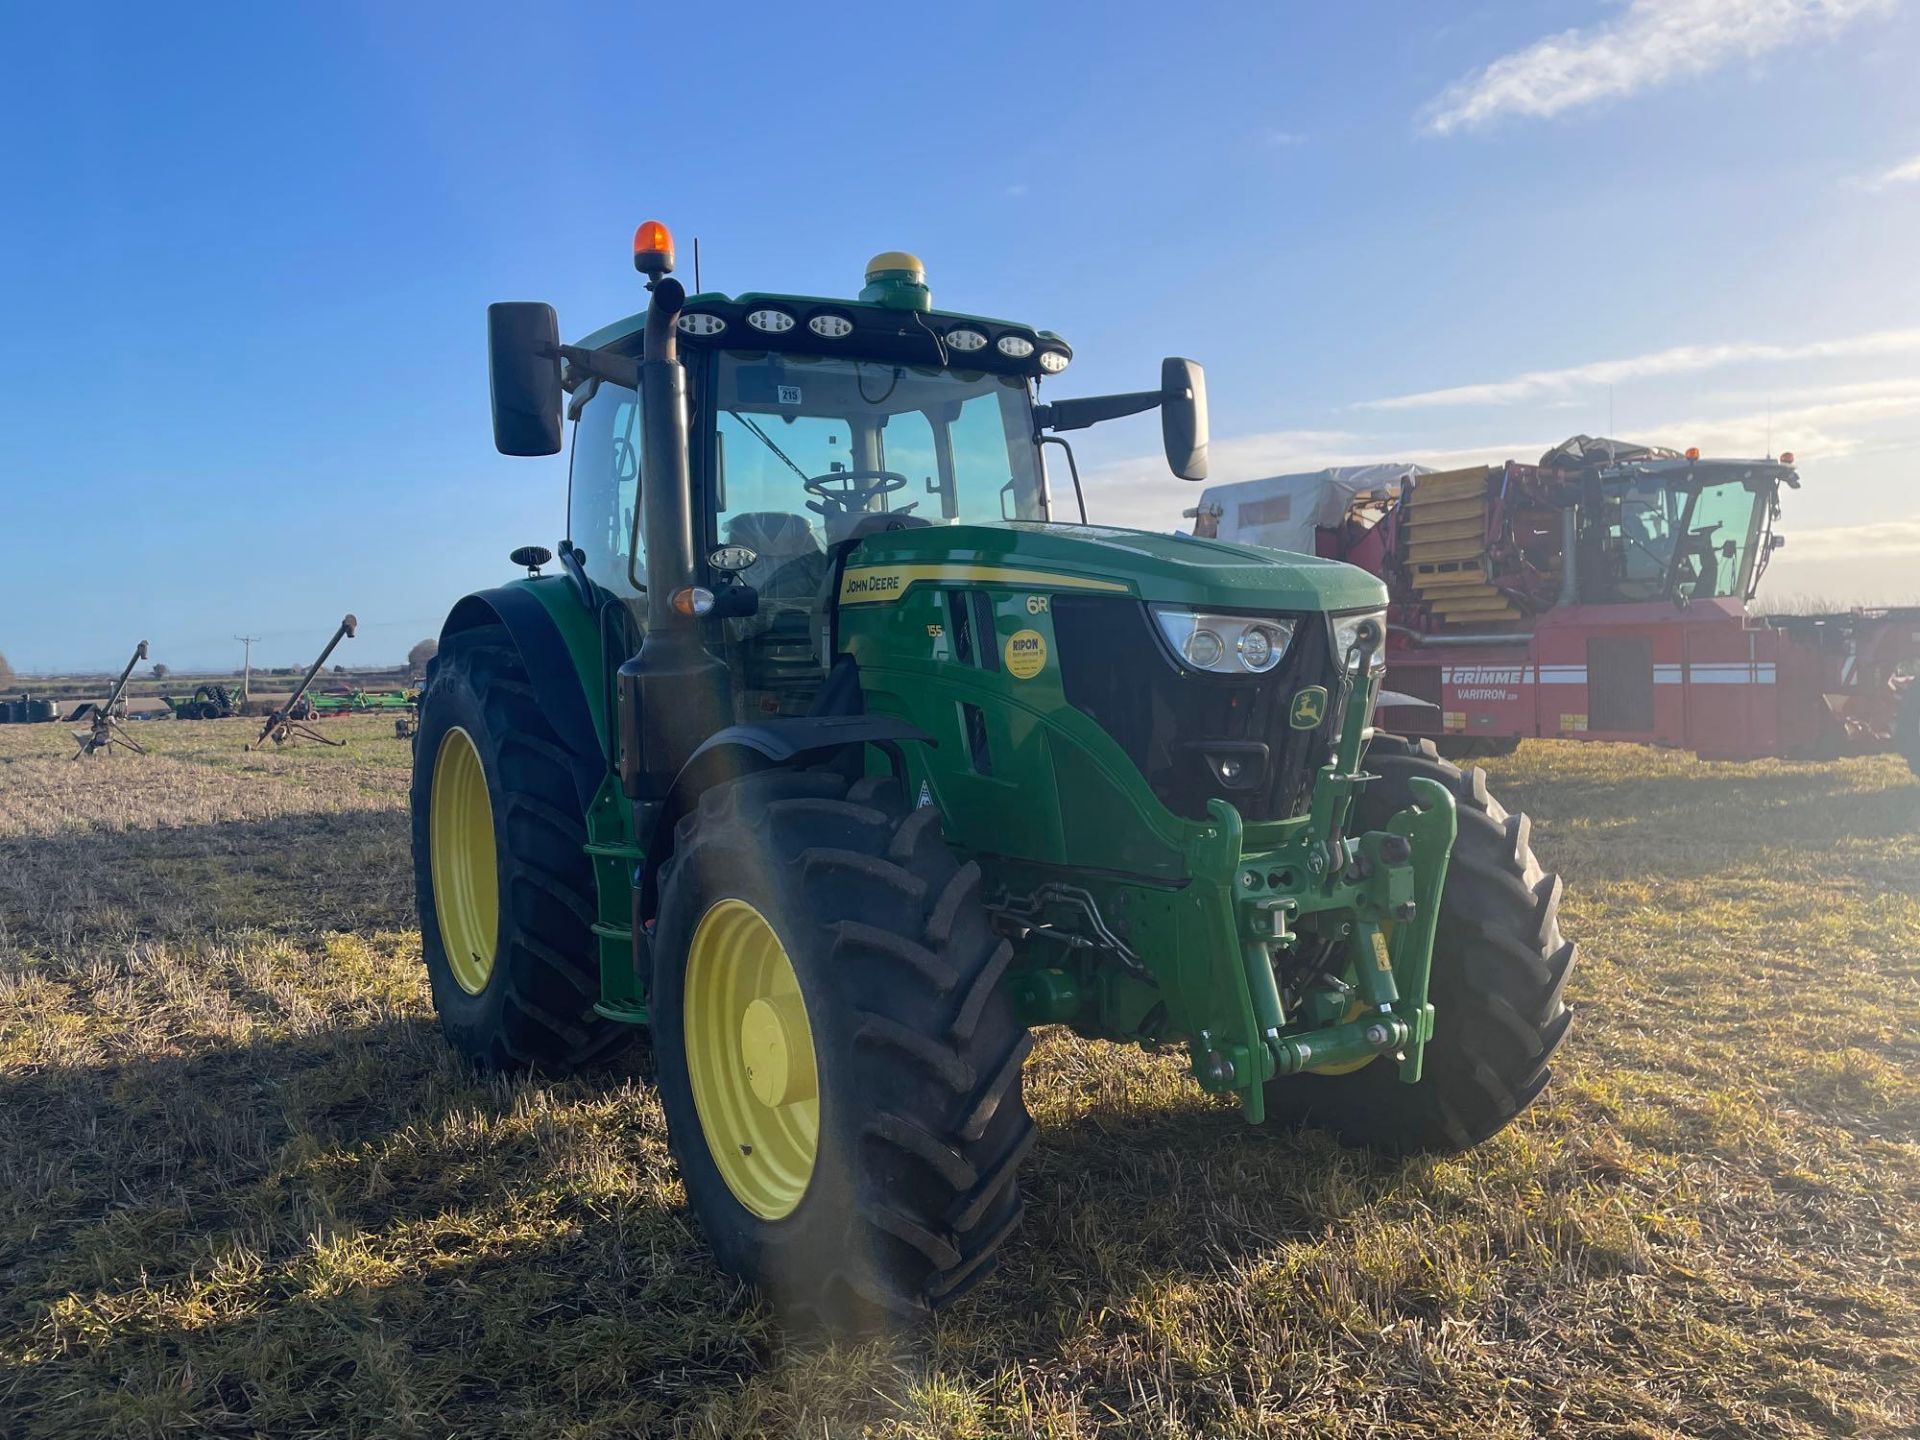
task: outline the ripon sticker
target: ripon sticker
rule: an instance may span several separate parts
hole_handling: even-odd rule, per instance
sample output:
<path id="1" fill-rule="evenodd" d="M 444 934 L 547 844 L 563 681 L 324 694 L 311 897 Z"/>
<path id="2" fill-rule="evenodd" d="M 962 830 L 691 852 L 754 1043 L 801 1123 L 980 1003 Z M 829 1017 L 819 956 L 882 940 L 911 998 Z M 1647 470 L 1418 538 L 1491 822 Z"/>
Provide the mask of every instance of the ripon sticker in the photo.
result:
<path id="1" fill-rule="evenodd" d="M 1310 686 L 1296 692 L 1290 705 L 1289 716 L 1291 728 L 1306 730 L 1317 728 L 1325 717 L 1329 693 L 1322 686 Z"/>
<path id="2" fill-rule="evenodd" d="M 1017 678 L 1024 680 L 1034 678 L 1045 667 L 1047 659 L 1047 646 L 1044 636 L 1036 630 L 1023 629 L 1014 633 L 1005 644 L 1004 657 L 1006 669 Z"/>
<path id="3" fill-rule="evenodd" d="M 778 385 L 777 390 L 777 403 L 784 405 L 792 405 L 796 406 L 802 404 L 802 387 L 791 385 Z"/>

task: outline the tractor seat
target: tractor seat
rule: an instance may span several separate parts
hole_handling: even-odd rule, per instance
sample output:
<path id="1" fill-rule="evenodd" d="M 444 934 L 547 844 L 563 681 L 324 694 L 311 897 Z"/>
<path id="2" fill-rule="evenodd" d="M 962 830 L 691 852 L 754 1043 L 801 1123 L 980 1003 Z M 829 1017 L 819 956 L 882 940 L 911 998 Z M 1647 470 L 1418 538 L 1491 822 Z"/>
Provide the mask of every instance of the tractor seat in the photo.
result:
<path id="1" fill-rule="evenodd" d="M 784 512 L 744 512 L 728 519 L 725 526 L 726 542 L 755 551 L 756 561 L 739 574 L 742 582 L 755 588 L 761 600 L 757 614 L 734 622 L 737 637 L 743 639 L 765 634 L 777 627 L 805 639 L 811 632 L 810 614 L 817 609 L 819 591 L 831 571 L 828 559 L 805 516 Z M 801 611 L 804 618 L 779 626 L 782 613 Z"/>

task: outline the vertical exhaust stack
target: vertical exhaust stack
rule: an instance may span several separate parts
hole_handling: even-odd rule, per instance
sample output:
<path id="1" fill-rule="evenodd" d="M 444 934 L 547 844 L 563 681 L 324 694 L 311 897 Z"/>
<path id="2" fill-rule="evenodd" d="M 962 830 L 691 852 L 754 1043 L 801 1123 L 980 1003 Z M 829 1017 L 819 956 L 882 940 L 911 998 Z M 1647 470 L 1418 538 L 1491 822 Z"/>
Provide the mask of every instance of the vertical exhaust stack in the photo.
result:
<path id="1" fill-rule="evenodd" d="M 1579 591 L 1578 561 L 1579 511 L 1578 505 L 1569 505 L 1562 513 L 1562 569 L 1561 586 L 1556 605 L 1571 606 L 1578 603 Z"/>
<path id="2" fill-rule="evenodd" d="M 635 265 L 649 275 L 652 296 L 646 321 L 640 375 L 643 415 L 641 494 L 647 574 L 647 629 L 639 653 L 625 662 L 618 671 L 619 767 L 623 790 L 631 800 L 652 801 L 663 797 L 680 768 L 700 744 L 728 723 L 730 693 L 726 666 L 706 649 L 693 607 L 678 608 L 674 600 L 696 584 L 699 576 L 694 533 L 696 518 L 689 458 L 686 372 L 677 354 L 677 323 L 685 298 L 684 287 L 667 276 L 672 267 L 671 242 L 663 226 L 648 221 L 636 236 Z"/>

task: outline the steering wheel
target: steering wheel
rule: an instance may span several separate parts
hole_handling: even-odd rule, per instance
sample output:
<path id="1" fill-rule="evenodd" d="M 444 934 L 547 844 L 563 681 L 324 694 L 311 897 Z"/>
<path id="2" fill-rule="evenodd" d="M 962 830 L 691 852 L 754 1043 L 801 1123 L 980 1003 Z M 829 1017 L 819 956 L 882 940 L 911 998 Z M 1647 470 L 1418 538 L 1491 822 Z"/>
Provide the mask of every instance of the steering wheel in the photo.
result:
<path id="1" fill-rule="evenodd" d="M 819 499 L 806 502 L 808 509 L 829 518 L 847 515 L 866 510 L 873 498 L 901 490 L 909 484 L 907 477 L 897 472 L 875 469 L 835 470 L 806 479 L 803 487 Z M 891 513 L 905 514 L 915 506 L 909 505 Z"/>

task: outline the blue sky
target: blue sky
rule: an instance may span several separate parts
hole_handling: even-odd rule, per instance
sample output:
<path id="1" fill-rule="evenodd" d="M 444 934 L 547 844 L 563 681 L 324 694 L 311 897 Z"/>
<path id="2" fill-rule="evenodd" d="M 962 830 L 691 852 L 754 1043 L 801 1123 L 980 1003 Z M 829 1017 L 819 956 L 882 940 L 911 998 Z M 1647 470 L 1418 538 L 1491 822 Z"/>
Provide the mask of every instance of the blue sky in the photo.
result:
<path id="1" fill-rule="evenodd" d="M 21 670 L 117 663 L 142 635 L 169 664 L 237 663 L 236 630 L 263 635 L 257 662 L 304 660 L 349 608 L 364 621 L 349 661 L 395 659 L 465 591 L 508 576 L 507 549 L 560 534 L 564 463 L 497 457 L 487 428 L 483 313 L 494 298 L 551 299 L 572 336 L 640 306 L 629 236 L 650 215 L 701 239 L 708 287 L 851 294 L 870 253 L 899 246 L 923 255 L 938 304 L 1027 319 L 1067 335 L 1078 354 L 1060 394 L 1142 387 L 1164 353 L 1207 364 L 1219 480 L 1356 458 L 1526 458 L 1577 430 L 1618 434 L 1752 454 L 1795 449 L 1807 487 L 1790 501 L 1778 589 L 1868 600 L 1920 596 L 1920 17 L 1894 0 L 1543 0 L 1543 4 L 779 6 L 120 6 L 10 8 L 0 26 L 10 83 L 0 94 L 0 256 L 9 322 L 0 341 L 0 533 L 13 543 L 0 601 L 0 647 Z M 1091 431 L 1080 445 L 1094 518 L 1171 528 L 1194 492 L 1166 475 L 1149 418 Z"/>

